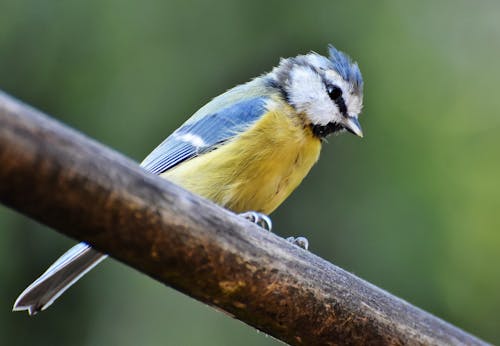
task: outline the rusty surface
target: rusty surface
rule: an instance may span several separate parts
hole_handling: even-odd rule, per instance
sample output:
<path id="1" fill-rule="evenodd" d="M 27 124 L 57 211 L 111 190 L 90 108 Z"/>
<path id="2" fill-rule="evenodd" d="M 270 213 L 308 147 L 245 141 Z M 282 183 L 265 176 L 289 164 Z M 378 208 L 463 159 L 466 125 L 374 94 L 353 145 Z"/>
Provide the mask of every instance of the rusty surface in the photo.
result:
<path id="1" fill-rule="evenodd" d="M 306 251 L 300 249 L 221 208 L 155 176 L 146 173 L 134 162 L 0 92 L 0 201 L 5 204 L 76 239 L 86 241 L 102 251 L 154 278 L 292 345 L 426 345 L 451 344 L 484 345 L 483 341 L 403 301 Z"/>

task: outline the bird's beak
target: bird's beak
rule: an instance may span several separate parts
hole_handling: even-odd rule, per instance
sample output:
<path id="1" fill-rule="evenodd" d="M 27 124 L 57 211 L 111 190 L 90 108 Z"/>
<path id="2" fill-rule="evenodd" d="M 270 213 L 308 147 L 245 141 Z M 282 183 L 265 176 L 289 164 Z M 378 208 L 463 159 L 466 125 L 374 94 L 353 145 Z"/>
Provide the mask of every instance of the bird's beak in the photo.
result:
<path id="1" fill-rule="evenodd" d="M 357 118 L 353 117 L 348 117 L 347 122 L 343 124 L 346 129 L 353 134 L 358 136 L 362 138 L 363 136 L 363 134 L 361 126 Z"/>

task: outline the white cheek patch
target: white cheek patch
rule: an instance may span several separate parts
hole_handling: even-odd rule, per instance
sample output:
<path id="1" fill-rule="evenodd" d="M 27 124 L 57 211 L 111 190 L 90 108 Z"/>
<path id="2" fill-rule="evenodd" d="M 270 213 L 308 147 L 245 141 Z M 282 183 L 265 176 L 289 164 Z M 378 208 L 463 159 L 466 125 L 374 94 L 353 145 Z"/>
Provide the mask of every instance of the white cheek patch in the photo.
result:
<path id="1" fill-rule="evenodd" d="M 175 139 L 188 143 L 194 147 L 199 148 L 206 147 L 207 143 L 199 136 L 191 133 L 185 133 L 183 134 L 174 134 L 175 138 Z"/>
<path id="2" fill-rule="evenodd" d="M 297 111 L 305 113 L 311 122 L 316 125 L 327 125 L 329 122 L 336 121 L 337 108 L 326 93 L 324 83 L 319 75 L 309 67 L 298 65 L 292 70 L 290 75 L 289 96 L 290 102 L 296 107 Z"/>
<path id="3" fill-rule="evenodd" d="M 349 111 L 349 116 L 354 116 L 356 117 L 361 113 L 362 109 L 362 99 L 360 96 L 354 95 L 349 96 L 347 102 L 347 107 Z"/>

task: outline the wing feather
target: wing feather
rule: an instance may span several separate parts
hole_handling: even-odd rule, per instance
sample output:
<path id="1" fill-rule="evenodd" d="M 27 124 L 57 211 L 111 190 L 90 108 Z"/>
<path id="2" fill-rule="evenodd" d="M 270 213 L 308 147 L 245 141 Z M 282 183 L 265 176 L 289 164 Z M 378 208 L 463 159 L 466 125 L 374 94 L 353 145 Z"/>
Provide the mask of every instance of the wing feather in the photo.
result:
<path id="1" fill-rule="evenodd" d="M 206 152 L 213 150 L 245 129 L 261 117 L 266 111 L 266 102 L 270 98 L 266 95 L 241 100 L 230 105 L 222 104 L 222 108 L 214 111 L 212 106 L 204 109 L 212 108 L 212 113 L 199 115 L 199 111 L 183 125 L 173 133 L 152 152 L 146 158 L 141 165 L 147 170 L 155 174 L 160 174 L 184 161 Z"/>

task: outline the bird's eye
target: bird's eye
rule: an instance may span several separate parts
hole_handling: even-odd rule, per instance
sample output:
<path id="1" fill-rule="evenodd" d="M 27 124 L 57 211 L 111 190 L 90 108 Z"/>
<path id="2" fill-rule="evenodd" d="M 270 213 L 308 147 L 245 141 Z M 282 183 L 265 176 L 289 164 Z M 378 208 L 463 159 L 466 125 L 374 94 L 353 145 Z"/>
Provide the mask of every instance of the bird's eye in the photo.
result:
<path id="1" fill-rule="evenodd" d="M 331 100 L 336 101 L 342 98 L 342 90 L 337 86 L 333 85 L 329 85 L 328 87 L 327 85 L 327 90 L 328 94 L 331 99 Z"/>
<path id="2" fill-rule="evenodd" d="M 344 100 L 342 91 L 338 86 L 332 85 L 328 85 L 327 87 L 327 91 L 329 96 L 333 102 L 337 105 L 339 112 L 345 117 L 349 116 L 348 115 L 347 111 L 347 107 Z"/>

